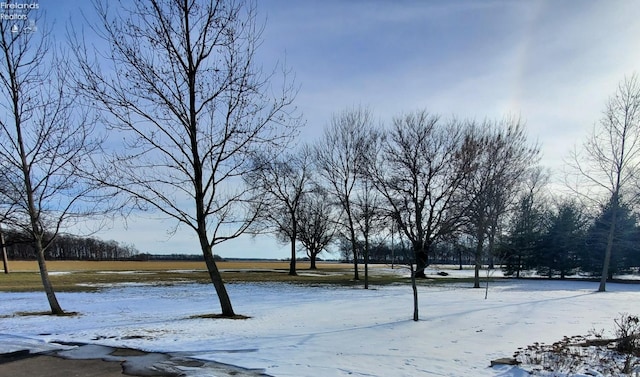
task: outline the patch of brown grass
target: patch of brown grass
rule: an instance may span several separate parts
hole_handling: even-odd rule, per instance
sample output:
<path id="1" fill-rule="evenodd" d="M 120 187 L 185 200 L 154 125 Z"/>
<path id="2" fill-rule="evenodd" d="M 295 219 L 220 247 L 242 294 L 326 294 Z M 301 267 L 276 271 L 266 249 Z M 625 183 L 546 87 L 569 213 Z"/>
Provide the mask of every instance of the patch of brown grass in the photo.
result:
<path id="1" fill-rule="evenodd" d="M 55 291 L 96 291 L 106 287 L 120 284 L 167 285 L 189 282 L 196 283 L 211 283 L 204 262 L 182 261 L 106 261 L 102 262 L 72 261 L 49 261 L 47 265 Z M 289 276 L 289 261 L 234 261 L 230 262 L 219 262 L 218 266 L 225 282 L 281 282 L 295 284 L 321 284 L 362 285 L 364 280 L 353 281 L 353 268 L 351 264 L 320 262 L 317 270 L 308 270 L 309 262 L 297 262 L 298 276 Z M 0 273 L 0 291 L 42 291 L 42 284 L 36 262 L 26 261 L 10 261 L 9 270 L 14 272 L 7 274 Z M 406 280 L 400 277 L 371 273 L 370 284 L 387 284 Z M 379 267 L 386 267 L 373 265 L 369 267 L 372 272 Z"/>
<path id="2" fill-rule="evenodd" d="M 206 270 L 206 266 L 204 261 L 47 261 L 47 267 L 49 271 L 54 272 L 85 271 L 151 271 L 174 270 Z M 217 262 L 217 265 L 220 270 L 245 270 L 249 269 L 266 270 L 289 270 L 289 261 L 283 261 L 240 260 L 242 261 L 229 261 Z M 38 265 L 36 261 L 9 261 L 9 272 L 38 272 Z M 317 262 L 318 270 L 349 270 L 353 268 L 353 264 L 347 263 L 323 262 Z M 309 269 L 311 263 L 298 261 L 296 265 L 298 270 L 304 270 Z M 370 268 L 376 268 L 374 265 Z"/>
<path id="3" fill-rule="evenodd" d="M 153 271 L 179 269 L 189 270 L 206 269 L 205 262 L 189 261 L 47 261 L 47 269 L 51 272 L 95 271 Z M 28 271 L 39 272 L 37 261 L 9 261 L 9 272 L 30 272 Z"/>

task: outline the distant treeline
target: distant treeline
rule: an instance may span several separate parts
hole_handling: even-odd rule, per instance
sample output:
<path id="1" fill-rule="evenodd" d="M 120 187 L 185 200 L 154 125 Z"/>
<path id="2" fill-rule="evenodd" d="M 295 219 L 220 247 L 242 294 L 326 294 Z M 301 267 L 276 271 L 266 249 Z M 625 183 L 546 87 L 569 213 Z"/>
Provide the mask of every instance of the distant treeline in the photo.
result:
<path id="1" fill-rule="evenodd" d="M 45 254 L 46 259 L 51 260 L 87 260 L 91 261 L 114 260 L 137 260 L 141 254 L 133 245 L 122 244 L 112 240 L 106 241 L 100 239 L 89 237 L 83 237 L 71 235 L 58 235 L 51 243 Z M 8 258 L 14 260 L 36 260 L 34 248 L 32 243 L 25 234 L 18 232 L 9 230 L 4 232 L 6 250 Z"/>
<path id="2" fill-rule="evenodd" d="M 45 256 L 47 260 L 74 260 L 97 261 L 131 260 L 138 261 L 204 261 L 202 254 L 180 254 L 176 253 L 164 255 L 159 254 L 141 253 L 132 245 L 119 243 L 113 240 L 106 241 L 96 238 L 71 235 L 58 235 L 47 249 Z M 32 242 L 25 234 L 15 231 L 3 230 L 8 260 L 35 260 L 36 258 Z M 224 259 L 218 255 L 214 255 L 216 262 Z"/>

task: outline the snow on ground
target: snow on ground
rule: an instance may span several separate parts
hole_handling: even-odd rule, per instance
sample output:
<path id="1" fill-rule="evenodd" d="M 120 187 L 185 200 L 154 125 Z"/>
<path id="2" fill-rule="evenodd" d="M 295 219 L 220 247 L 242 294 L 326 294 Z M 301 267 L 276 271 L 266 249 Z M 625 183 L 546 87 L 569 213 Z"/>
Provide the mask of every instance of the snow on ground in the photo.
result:
<path id="1" fill-rule="evenodd" d="M 465 283 L 419 287 L 420 322 L 412 322 L 412 298 L 410 285 L 396 285 L 369 289 L 334 286 L 304 286 L 279 283 L 235 283 L 227 286 L 236 312 L 253 317 L 247 320 L 200 319 L 192 316 L 217 312 L 219 308 L 211 285 L 183 284 L 171 286 L 119 286 L 92 293 L 59 293 L 58 298 L 64 309 L 80 313 L 73 317 L 26 316 L 15 313 L 47 311 L 47 304 L 43 292 L 0 293 L 0 353 L 27 348 L 41 351 L 57 347 L 54 342 L 79 342 L 152 351 L 177 353 L 196 358 L 263 370 L 273 376 L 525 376 L 525 372 L 515 367 L 488 367 L 491 360 L 511 356 L 516 349 L 537 342 L 553 343 L 566 335 L 586 334 L 592 329 L 612 330 L 614 319 L 622 312 L 640 314 L 640 284 L 609 284 L 607 293 L 594 293 L 598 283 L 521 280 L 507 280 L 491 284 L 488 299 L 484 300 L 484 289 L 472 289 Z"/>

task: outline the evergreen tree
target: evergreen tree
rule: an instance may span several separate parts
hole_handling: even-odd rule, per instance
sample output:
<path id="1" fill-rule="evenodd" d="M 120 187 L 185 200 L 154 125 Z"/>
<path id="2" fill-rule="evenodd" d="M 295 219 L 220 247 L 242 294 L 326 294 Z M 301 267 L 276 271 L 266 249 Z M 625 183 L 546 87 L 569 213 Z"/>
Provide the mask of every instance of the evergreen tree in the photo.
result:
<path id="1" fill-rule="evenodd" d="M 581 210 L 577 203 L 568 201 L 560 204 L 556 213 L 551 216 L 550 223 L 548 228 L 543 237 L 539 255 L 537 257 L 537 269 L 538 273 L 551 277 L 558 274 L 562 280 L 568 275 L 574 273 L 579 265 L 579 256 L 580 250 L 584 249 L 585 239 L 585 220 Z"/>
<path id="2" fill-rule="evenodd" d="M 521 271 L 530 269 L 535 266 L 535 261 L 543 234 L 544 226 L 544 213 L 534 205 L 534 195 L 530 192 L 528 192 L 519 199 L 515 214 L 509 234 L 501 247 L 504 261 L 503 268 L 505 275 L 514 275 L 519 278 Z"/>
<path id="3" fill-rule="evenodd" d="M 637 258 L 634 245 L 638 232 L 635 215 L 633 215 L 629 206 L 623 203 L 619 203 L 617 207 L 616 226 L 613 241 L 610 264 L 608 271 L 607 279 L 611 279 L 616 274 L 629 271 L 632 267 L 631 262 Z M 581 254 L 580 266 L 583 271 L 591 274 L 596 275 L 600 272 L 604 260 L 607 243 L 607 236 L 613 215 L 612 203 L 608 203 L 602 210 L 589 229 L 586 238 L 586 246 Z"/>

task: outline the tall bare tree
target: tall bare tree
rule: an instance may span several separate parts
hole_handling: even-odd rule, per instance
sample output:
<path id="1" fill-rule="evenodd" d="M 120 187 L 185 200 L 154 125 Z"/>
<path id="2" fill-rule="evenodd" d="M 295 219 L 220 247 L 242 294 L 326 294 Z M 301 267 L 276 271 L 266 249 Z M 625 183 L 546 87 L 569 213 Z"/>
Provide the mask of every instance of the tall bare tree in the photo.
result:
<path id="1" fill-rule="evenodd" d="M 3 183 L 0 220 L 11 229 L 18 229 L 24 233 L 34 248 L 44 289 L 53 315 L 65 314 L 58 301 L 48 273 L 45 257 L 46 252 L 59 233 L 75 224 L 76 220 L 95 214 L 102 200 L 95 193 L 95 186 L 81 174 L 83 165 L 98 148 L 97 140 L 92 138 L 93 131 L 90 120 L 81 111 L 76 93 L 71 88 L 67 62 L 57 50 L 46 25 L 35 11 L 23 10 L 29 21 L 38 25 L 37 30 L 12 20 L 0 19 L 0 112 L 0 160 L 2 164 L 0 179 Z"/>
<path id="2" fill-rule="evenodd" d="M 350 244 L 354 263 L 354 280 L 359 280 L 357 234 L 353 203 L 359 179 L 366 170 L 367 162 L 365 157 L 369 150 L 369 143 L 373 120 L 372 112 L 364 107 L 355 107 L 333 115 L 330 126 L 325 129 L 323 138 L 316 146 L 316 156 L 319 174 L 326 182 L 332 195 L 342 208 L 344 220 L 341 222 L 345 237 Z"/>
<path id="3" fill-rule="evenodd" d="M 195 232 L 212 282 L 216 290 L 223 316 L 235 316 L 232 304 L 213 256 L 214 246 L 244 234 L 261 210 L 259 188 L 243 185 L 242 177 L 252 171 L 251 159 L 259 151 L 265 149 L 277 150 L 286 145 L 298 126 L 290 111 L 295 89 L 287 83 L 285 71 L 282 75 L 282 86 L 274 86 L 278 70 L 266 74 L 258 64 L 256 51 L 261 42 L 262 27 L 258 21 L 255 1 L 211 0 L 143 0 L 139 1 L 96 1 L 95 6 L 100 22 L 95 29 L 110 47 L 108 52 L 93 51 L 76 39 L 76 48 L 80 69 L 78 85 L 83 92 L 99 106 L 105 109 L 104 121 L 123 142 L 110 152 L 109 166 L 102 180 L 128 194 L 137 204 L 159 212 Z M 102 67 L 94 57 L 99 55 L 108 57 Z"/>
<path id="4" fill-rule="evenodd" d="M 623 197 L 630 201 L 635 199 L 640 176 L 640 84 L 635 74 L 620 82 L 615 94 L 607 102 L 603 118 L 594 127 L 581 149 L 577 149 L 572 152 L 569 163 L 574 169 L 569 177 L 569 185 L 584 198 L 592 201 L 597 200 L 602 207 L 608 202 L 611 209 L 611 221 L 608 232 L 602 273 L 598 291 L 602 292 L 606 290 L 606 285 L 621 201 Z"/>
<path id="5" fill-rule="evenodd" d="M 410 264 L 414 307 L 412 320 L 419 321 L 418 298 L 416 279 L 426 277 L 425 270 L 428 264 L 428 257 L 434 244 L 450 235 L 461 226 L 464 212 L 458 193 L 469 172 L 470 160 L 463 149 L 464 124 L 454 120 L 447 122 L 441 121 L 439 117 L 424 111 L 415 111 L 395 118 L 384 142 L 375 164 L 370 164 L 371 174 L 376 187 L 388 203 L 388 215 L 396 225 L 403 238 L 407 239 L 411 246 Z"/>
<path id="6" fill-rule="evenodd" d="M 391 211 L 390 216 L 397 224 L 399 231 L 411 242 L 416 264 L 415 277 L 425 277 L 425 269 L 428 264 L 428 255 L 432 246 L 437 241 L 448 235 L 460 226 L 463 213 L 460 208 L 459 190 L 469 173 L 470 161 L 462 149 L 464 132 L 464 124 L 454 120 L 445 123 L 440 118 L 425 111 L 417 111 L 394 119 L 393 125 L 386 138 L 385 144 L 372 173 L 377 188 L 387 200 Z"/>
<path id="7" fill-rule="evenodd" d="M 299 208 L 304 197 L 311 188 L 312 152 L 309 146 L 303 146 L 298 152 L 286 153 L 280 156 L 271 156 L 263 155 L 255 159 L 255 170 L 246 176 L 247 185 L 259 188 L 265 193 L 265 200 L 267 204 L 259 216 L 262 223 L 279 238 L 290 243 L 291 256 L 290 261 L 289 275 L 293 276 L 297 275 L 296 268 L 296 243 L 299 231 Z"/>
<path id="8" fill-rule="evenodd" d="M 539 160 L 539 149 L 536 144 L 530 146 L 523 124 L 517 119 L 507 119 L 501 122 L 491 122 L 487 121 L 482 124 L 469 127 L 464 146 L 465 150 L 471 154 L 471 166 L 472 170 L 464 184 L 460 195 L 468 200 L 467 209 L 468 227 L 476 241 L 475 260 L 474 288 L 480 288 L 479 273 L 485 248 L 485 241 L 489 241 L 486 256 L 492 257 L 496 233 L 501 219 L 511 205 L 527 171 Z"/>

